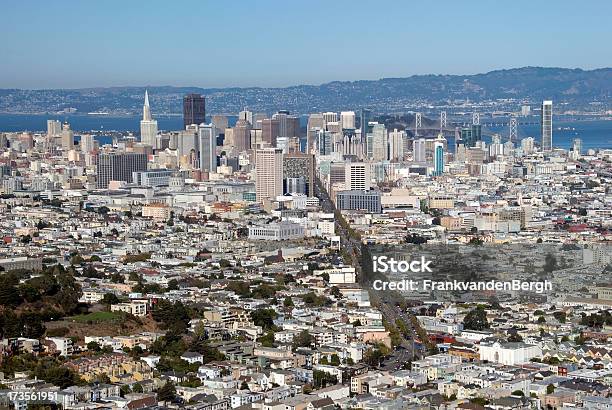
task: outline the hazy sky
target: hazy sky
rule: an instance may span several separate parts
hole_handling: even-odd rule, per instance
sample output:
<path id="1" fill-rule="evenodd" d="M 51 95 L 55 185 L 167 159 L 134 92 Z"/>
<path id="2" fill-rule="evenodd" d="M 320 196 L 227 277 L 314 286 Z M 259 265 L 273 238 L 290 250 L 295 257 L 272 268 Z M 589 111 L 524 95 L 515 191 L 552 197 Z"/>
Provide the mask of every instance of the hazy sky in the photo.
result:
<path id="1" fill-rule="evenodd" d="M 166 85 L 211 87 L 240 86 L 282 86 L 300 84 L 316 84 L 336 80 L 374 79 L 432 73 L 469 74 L 529 65 L 592 68 L 612 66 L 612 1 L 526 0 L 514 1 L 470 0 L 390 1 L 299 0 L 205 1 L 178 0 L 30 1 L 4 0 L 0 8 L 0 88 L 67 88 L 120 85 Z"/>

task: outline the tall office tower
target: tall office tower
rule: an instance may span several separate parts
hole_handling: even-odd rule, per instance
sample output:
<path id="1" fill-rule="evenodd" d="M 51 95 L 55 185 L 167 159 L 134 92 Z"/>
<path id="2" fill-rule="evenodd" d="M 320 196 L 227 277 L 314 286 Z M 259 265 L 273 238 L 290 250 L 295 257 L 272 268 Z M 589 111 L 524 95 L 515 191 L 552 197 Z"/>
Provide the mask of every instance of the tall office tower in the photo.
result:
<path id="1" fill-rule="evenodd" d="M 268 142 L 271 146 L 275 147 L 277 138 L 280 136 L 280 124 L 278 119 L 263 119 L 261 122 L 262 131 L 262 135 L 263 141 Z"/>
<path id="2" fill-rule="evenodd" d="M 215 127 L 213 124 L 201 124 L 198 129 L 198 138 L 199 158 L 200 170 L 215 173 L 217 168 L 217 159 L 216 152 L 217 142 L 216 144 L 217 135 Z"/>
<path id="3" fill-rule="evenodd" d="M 406 139 L 406 135 L 405 131 L 395 129 L 389 133 L 389 159 L 392 161 L 403 161 L 404 157 L 404 143 Z"/>
<path id="4" fill-rule="evenodd" d="M 419 163 L 425 163 L 426 161 L 426 141 L 423 137 L 419 139 L 415 140 L 413 146 L 413 161 Z"/>
<path id="5" fill-rule="evenodd" d="M 86 134 L 81 136 L 80 142 L 80 146 L 81 152 L 86 153 L 92 152 L 93 151 L 95 147 L 95 143 L 94 138 L 91 134 Z"/>
<path id="6" fill-rule="evenodd" d="M 440 142 L 434 142 L 434 175 L 439 176 L 444 173 L 444 144 Z"/>
<path id="7" fill-rule="evenodd" d="M 297 152 L 299 153 L 292 153 L 284 155 L 283 164 L 283 177 L 285 181 L 285 192 L 292 193 L 289 189 L 289 179 L 294 178 L 302 178 L 305 185 L 305 191 L 304 193 L 310 197 L 314 196 L 315 174 L 315 156 L 311 154 L 305 154 Z"/>
<path id="8" fill-rule="evenodd" d="M 143 108 L 143 117 L 140 122 L 141 142 L 154 148 L 156 148 L 156 140 L 158 128 L 157 120 L 152 119 L 150 108 L 148 95 L 148 91 L 145 91 L 145 98 Z"/>
<path id="9" fill-rule="evenodd" d="M 325 112 L 324 114 L 323 112 L 323 117 L 326 124 L 330 122 L 337 122 L 338 120 L 338 114 L 335 112 Z"/>
<path id="10" fill-rule="evenodd" d="M 502 148 L 503 155 L 508 156 L 514 156 L 514 142 L 512 141 L 508 141 L 503 144 L 503 150 Z"/>
<path id="11" fill-rule="evenodd" d="M 369 163 L 357 162 L 350 163 L 345 163 L 345 184 L 347 190 L 369 190 L 371 186 L 371 172 Z"/>
<path id="12" fill-rule="evenodd" d="M 228 117 L 225 115 L 221 115 L 217 114 L 211 116 L 211 122 L 215 127 L 218 130 L 224 130 L 229 127 Z"/>
<path id="13" fill-rule="evenodd" d="M 317 140 L 317 131 L 325 129 L 325 121 L 322 113 L 314 113 L 309 115 L 307 124 L 306 137 L 306 153 L 312 152 L 314 146 Z"/>
<path id="14" fill-rule="evenodd" d="M 318 129 L 316 132 L 316 137 L 317 153 L 320 155 L 329 155 L 332 153 L 333 145 L 333 138 L 332 134 L 322 129 Z"/>
<path id="15" fill-rule="evenodd" d="M 277 112 L 277 113 L 272 115 L 272 119 L 277 120 L 279 125 L 279 129 L 278 136 L 283 137 L 287 137 L 287 118 L 289 115 L 289 111 L 283 110 Z"/>
<path id="16" fill-rule="evenodd" d="M 361 139 L 365 139 L 368 132 L 368 127 L 369 121 L 372 115 L 371 111 L 366 109 L 361 109 L 360 116 L 360 121 Z"/>
<path id="17" fill-rule="evenodd" d="M 342 127 L 342 129 L 355 129 L 355 112 L 351 111 L 342 111 L 340 115 L 340 120 Z"/>
<path id="18" fill-rule="evenodd" d="M 62 126 L 61 137 L 61 145 L 63 150 L 67 151 L 72 149 L 74 145 L 74 134 L 70 127 L 70 125 L 68 122 L 64 122 Z"/>
<path id="19" fill-rule="evenodd" d="M 251 124 L 247 120 L 240 118 L 233 129 L 233 142 L 234 146 L 238 152 L 242 152 L 251 148 Z"/>
<path id="20" fill-rule="evenodd" d="M 456 145 L 455 160 L 456 162 L 460 163 L 464 163 L 466 160 L 466 148 L 464 144 L 460 143 Z"/>
<path id="21" fill-rule="evenodd" d="M 581 155 L 582 149 L 582 139 L 578 138 L 574 138 L 572 142 L 572 151 L 578 155 L 579 156 Z"/>
<path id="22" fill-rule="evenodd" d="M 471 133 L 472 139 L 474 143 L 474 144 L 479 141 L 482 141 L 482 125 L 478 124 L 473 124 L 471 127 L 472 132 Z"/>
<path id="23" fill-rule="evenodd" d="M 490 145 L 489 148 L 489 153 L 490 157 L 496 157 L 502 155 L 504 155 L 504 146 L 501 142 L 501 136 L 498 134 L 496 134 L 492 136 L 492 140 Z"/>
<path id="24" fill-rule="evenodd" d="M 241 111 L 240 110 L 238 117 L 239 120 L 243 120 L 249 122 L 249 125 L 250 123 L 252 127 L 254 124 L 253 114 L 252 112 L 245 109 Z"/>
<path id="25" fill-rule="evenodd" d="M 199 94 L 186 94 L 183 99 L 183 106 L 184 128 L 188 126 L 193 124 L 197 125 L 201 124 L 205 122 L 205 97 Z"/>
<path id="26" fill-rule="evenodd" d="M 231 147 L 235 146 L 234 139 L 234 129 L 232 128 L 226 128 L 223 130 L 224 136 L 223 142 L 223 146 Z"/>
<path id="27" fill-rule="evenodd" d="M 528 137 L 521 140 L 521 148 L 524 154 L 527 155 L 534 153 L 535 141 L 533 137 Z"/>
<path id="28" fill-rule="evenodd" d="M 324 117 L 322 113 L 314 113 L 309 115 L 307 126 L 308 130 L 311 130 L 316 128 L 320 129 L 324 129 L 325 127 L 325 121 Z"/>
<path id="29" fill-rule="evenodd" d="M 552 150 L 552 115 L 553 117 L 552 108 L 552 101 L 548 100 L 543 101 L 541 109 L 541 145 L 543 151 L 548 151 Z"/>
<path id="30" fill-rule="evenodd" d="M 62 125 L 60 121 L 58 120 L 47 120 L 47 135 L 49 138 L 53 138 L 61 134 L 62 129 Z"/>
<path id="31" fill-rule="evenodd" d="M 177 137 L 177 149 L 179 157 L 182 156 L 187 156 L 192 154 L 197 157 L 197 139 L 198 127 L 194 125 L 187 127 L 185 131 L 180 131 Z"/>
<path id="32" fill-rule="evenodd" d="M 252 120 L 251 124 L 254 130 L 255 129 L 261 129 L 261 121 L 267 118 L 267 114 L 263 113 L 256 113 L 252 115 Z"/>
<path id="33" fill-rule="evenodd" d="M 372 128 L 372 156 L 371 158 L 375 161 L 382 161 L 387 160 L 388 156 L 388 138 L 387 131 L 384 124 L 380 124 L 376 123 Z"/>
<path id="34" fill-rule="evenodd" d="M 147 171 L 147 155 L 143 153 L 121 152 L 122 153 L 115 152 L 111 153 L 102 153 L 98 155 L 97 174 L 97 188 L 107 189 L 110 181 L 124 181 L 128 183 L 132 183 L 132 172 Z"/>
<path id="35" fill-rule="evenodd" d="M 256 201 L 262 203 L 266 199 L 271 198 L 275 198 L 279 195 L 283 195 L 283 155 L 281 150 L 277 148 L 264 148 L 256 150 Z"/>
<path id="36" fill-rule="evenodd" d="M 291 115 L 286 118 L 286 136 L 289 138 L 299 137 L 300 135 L 300 117 Z"/>
<path id="37" fill-rule="evenodd" d="M 471 128 L 462 128 L 461 131 L 461 140 L 467 149 L 468 148 L 475 146 L 476 141 L 473 136 L 473 129 Z"/>

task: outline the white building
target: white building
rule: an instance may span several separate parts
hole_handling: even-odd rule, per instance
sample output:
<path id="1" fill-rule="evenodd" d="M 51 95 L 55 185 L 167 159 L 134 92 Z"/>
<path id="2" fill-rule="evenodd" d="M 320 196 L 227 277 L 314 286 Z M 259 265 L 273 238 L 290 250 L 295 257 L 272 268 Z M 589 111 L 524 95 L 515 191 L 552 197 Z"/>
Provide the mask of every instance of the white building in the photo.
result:
<path id="1" fill-rule="evenodd" d="M 266 148 L 256 150 L 256 200 L 261 203 L 268 198 L 275 198 L 283 193 L 283 157 L 282 150 L 277 148 Z"/>
<path id="2" fill-rule="evenodd" d="M 200 170 L 208 172 L 215 173 L 217 168 L 217 163 L 216 150 L 217 146 L 216 141 L 216 127 L 212 124 L 201 124 L 198 129 L 198 141 L 200 165 Z"/>
<path id="3" fill-rule="evenodd" d="M 340 120 L 342 127 L 342 129 L 355 129 L 355 112 L 351 111 L 345 111 L 340 113 Z"/>
<path id="4" fill-rule="evenodd" d="M 156 120 L 152 119 L 149 103 L 148 95 L 148 91 L 145 91 L 145 99 L 143 109 L 143 118 L 140 123 L 141 139 L 142 143 L 156 148 L 156 138 L 158 130 L 158 125 Z"/>
<path id="5" fill-rule="evenodd" d="M 542 351 L 540 347 L 535 345 L 528 345 L 522 342 L 517 342 L 505 343 L 495 342 L 491 344 L 487 344 L 481 343 L 479 348 L 480 356 L 480 360 L 486 360 L 492 362 L 500 363 L 506 365 L 514 365 L 529 362 L 531 358 L 537 357 L 542 355 Z"/>
<path id="6" fill-rule="evenodd" d="M 371 175 L 370 164 L 361 162 L 356 162 L 352 163 L 347 163 L 345 166 L 345 184 L 347 190 L 355 190 L 366 191 L 370 189 L 371 185 Z"/>
<path id="7" fill-rule="evenodd" d="M 284 221 L 277 223 L 271 223 L 264 226 L 249 226 L 248 238 L 255 240 L 282 240 L 299 239 L 304 237 L 304 229 L 301 225 L 291 222 Z"/>
<path id="8" fill-rule="evenodd" d="M 141 317 L 146 316 L 147 312 L 147 303 L 143 302 L 132 301 L 127 303 L 122 303 L 111 305 L 111 311 L 121 311 L 132 314 L 132 315 Z"/>

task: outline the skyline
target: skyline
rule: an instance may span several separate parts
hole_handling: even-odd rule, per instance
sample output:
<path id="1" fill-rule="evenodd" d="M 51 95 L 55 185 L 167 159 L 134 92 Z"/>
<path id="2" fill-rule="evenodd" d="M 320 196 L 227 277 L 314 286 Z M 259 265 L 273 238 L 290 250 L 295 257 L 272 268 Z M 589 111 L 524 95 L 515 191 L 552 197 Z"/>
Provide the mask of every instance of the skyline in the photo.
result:
<path id="1" fill-rule="evenodd" d="M 110 3 L 102 7 L 95 4 L 63 1 L 51 3 L 8 4 L 4 6 L 5 21 L 0 32 L 13 41 L 0 44 L 4 62 L 0 70 L 0 88 L 44 89 L 53 88 L 80 88 L 137 85 L 160 85 L 213 87 L 280 87 L 299 84 L 320 84 L 338 80 L 349 81 L 428 74 L 471 74 L 512 67 L 537 66 L 592 69 L 612 66 L 609 57 L 610 45 L 600 40 L 611 36 L 612 30 L 604 21 L 612 8 L 607 2 L 591 2 L 592 7 L 577 8 L 569 1 L 555 2 L 555 7 L 523 1 L 492 8 L 483 0 L 461 5 L 445 1 L 435 11 L 425 5 L 389 1 L 377 4 L 378 13 L 373 13 L 371 8 L 346 2 L 326 3 L 318 1 L 288 5 L 277 1 L 265 1 L 254 7 L 224 7 L 219 3 L 184 2 L 178 7 L 161 2 Z M 567 27 L 580 25 L 580 32 L 571 32 Z"/>

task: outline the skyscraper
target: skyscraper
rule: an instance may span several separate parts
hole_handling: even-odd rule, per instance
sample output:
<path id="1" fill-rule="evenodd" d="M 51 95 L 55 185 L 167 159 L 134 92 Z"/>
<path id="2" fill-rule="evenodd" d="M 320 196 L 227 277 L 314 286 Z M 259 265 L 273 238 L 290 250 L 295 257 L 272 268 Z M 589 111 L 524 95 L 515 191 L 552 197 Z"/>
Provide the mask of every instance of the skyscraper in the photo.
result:
<path id="1" fill-rule="evenodd" d="M 158 127 L 157 121 L 152 119 L 150 108 L 148 95 L 148 91 L 145 91 L 145 98 L 143 108 L 143 117 L 140 122 L 141 142 L 154 148 L 156 148 L 156 144 Z"/>
<path id="2" fill-rule="evenodd" d="M 283 194 L 283 157 L 282 150 L 275 148 L 256 149 L 256 201 L 262 203 L 265 199 L 274 198 Z"/>
<path id="3" fill-rule="evenodd" d="M 285 154 L 283 161 L 283 179 L 284 177 L 286 187 L 285 192 L 291 193 L 289 183 L 289 179 L 302 178 L 305 185 L 305 191 L 304 193 L 311 197 L 314 196 L 315 172 L 315 160 L 314 155 L 310 154 L 296 153 Z"/>
<path id="4" fill-rule="evenodd" d="M 233 129 L 233 143 L 236 150 L 240 152 L 247 150 L 251 148 L 251 124 L 247 120 L 240 118 Z"/>
<path id="5" fill-rule="evenodd" d="M 263 119 L 261 123 L 262 125 L 262 139 L 273 147 L 276 146 L 276 140 L 280 135 L 280 125 L 278 119 Z"/>
<path id="6" fill-rule="evenodd" d="M 147 155 L 143 153 L 122 152 L 118 153 L 101 153 L 98 158 L 97 173 L 97 188 L 107 189 L 110 181 L 124 181 L 128 183 L 132 183 L 132 173 L 138 171 L 147 171 Z"/>
<path id="7" fill-rule="evenodd" d="M 198 129 L 198 141 L 200 169 L 203 171 L 215 173 L 217 169 L 216 142 L 216 130 L 214 124 L 201 124 Z"/>
<path id="8" fill-rule="evenodd" d="M 88 153 L 94 150 L 95 146 L 95 142 L 93 136 L 89 134 L 86 134 L 81 136 L 80 143 L 80 147 L 82 152 L 84 153 Z"/>
<path id="9" fill-rule="evenodd" d="M 47 120 L 47 135 L 49 138 L 53 138 L 57 136 L 61 133 L 62 127 L 61 122 L 58 120 Z"/>
<path id="10" fill-rule="evenodd" d="M 73 148 L 74 144 L 74 134 L 70 127 L 70 125 L 68 122 L 64 122 L 62 126 L 61 137 L 61 141 L 62 149 L 66 151 L 70 150 Z"/>
<path id="11" fill-rule="evenodd" d="M 476 140 L 474 137 L 474 129 L 472 128 L 462 128 L 461 131 L 461 140 L 466 148 L 474 147 L 475 145 Z"/>
<path id="12" fill-rule="evenodd" d="M 337 122 L 338 120 L 338 114 L 335 112 L 326 112 L 322 114 L 324 115 L 323 116 L 325 123 L 333 122 Z"/>
<path id="13" fill-rule="evenodd" d="M 395 129 L 391 132 L 389 132 L 389 159 L 393 161 L 402 161 L 404 157 L 404 142 L 406 138 L 406 134 L 405 131 Z"/>
<path id="14" fill-rule="evenodd" d="M 521 148 L 524 154 L 527 155 L 532 154 L 534 151 L 534 147 L 535 143 L 534 138 L 530 137 L 528 137 L 521 140 Z"/>
<path id="15" fill-rule="evenodd" d="M 371 186 L 371 171 L 369 163 L 357 162 L 350 163 L 345 163 L 345 182 L 347 190 L 369 190 Z"/>
<path id="16" fill-rule="evenodd" d="M 416 162 L 421 163 L 425 163 L 426 161 L 426 140 L 422 138 L 415 140 L 413 144 L 413 161 Z"/>
<path id="17" fill-rule="evenodd" d="M 198 125 L 205 122 L 205 97 L 199 94 L 186 94 L 183 99 L 183 106 L 184 128 L 192 124 Z"/>
<path id="18" fill-rule="evenodd" d="M 375 161 L 383 161 L 387 159 L 388 155 L 388 136 L 387 131 L 384 124 L 380 124 L 376 123 L 372 128 L 372 154 L 371 158 Z"/>
<path id="19" fill-rule="evenodd" d="M 243 120 L 249 122 L 252 127 L 253 125 L 254 120 L 253 118 L 253 114 L 252 112 L 245 109 L 245 110 L 239 112 L 238 120 Z"/>
<path id="20" fill-rule="evenodd" d="M 330 155 L 332 152 L 332 134 L 327 131 L 320 129 L 316 129 L 316 139 L 317 151 L 319 155 Z"/>
<path id="21" fill-rule="evenodd" d="M 371 117 L 372 113 L 371 111 L 366 109 L 362 109 L 360 115 L 360 125 L 361 135 L 362 139 L 365 139 L 368 131 L 368 126 L 369 120 Z"/>
<path id="22" fill-rule="evenodd" d="M 434 175 L 439 176 L 444 173 L 444 144 L 441 142 L 434 142 Z"/>
<path id="23" fill-rule="evenodd" d="M 340 113 L 340 120 L 342 127 L 342 129 L 355 129 L 355 112 L 351 111 L 345 111 Z"/>
<path id="24" fill-rule="evenodd" d="M 218 114 L 216 115 L 212 115 L 211 118 L 211 123 L 215 126 L 218 131 L 219 129 L 221 133 L 222 131 L 229 127 L 228 117 L 225 115 Z"/>
<path id="25" fill-rule="evenodd" d="M 543 151 L 550 151 L 552 148 L 552 101 L 548 100 L 543 101 L 541 109 L 541 145 Z"/>

